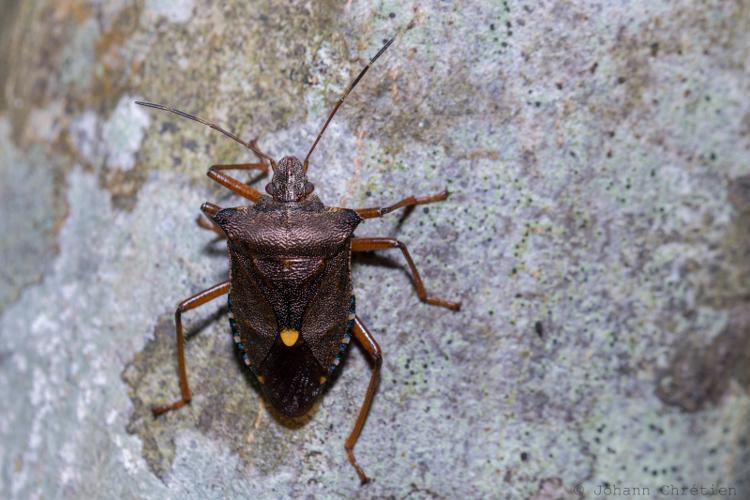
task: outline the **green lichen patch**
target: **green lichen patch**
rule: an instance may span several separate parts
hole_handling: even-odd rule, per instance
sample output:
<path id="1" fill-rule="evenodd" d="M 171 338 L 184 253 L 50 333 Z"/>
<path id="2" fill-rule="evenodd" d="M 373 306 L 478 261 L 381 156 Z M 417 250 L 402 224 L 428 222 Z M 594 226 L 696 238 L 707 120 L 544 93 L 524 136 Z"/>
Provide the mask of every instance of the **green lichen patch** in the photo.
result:
<path id="1" fill-rule="evenodd" d="M 177 400 L 179 396 L 179 387 L 177 383 L 174 324 L 172 317 L 165 317 L 157 324 L 154 337 L 123 371 L 123 379 L 128 385 L 134 408 L 128 427 L 128 432 L 139 436 L 143 442 L 143 455 L 153 472 L 162 479 L 170 469 L 175 455 L 175 438 L 181 429 L 198 429 L 216 439 L 226 440 L 228 447 L 247 463 L 254 463 L 259 445 L 284 442 L 262 437 L 267 431 L 267 425 L 259 426 L 263 414 L 268 419 L 257 389 L 253 389 L 246 371 L 236 356 L 227 328 L 222 328 L 215 322 L 225 319 L 225 308 L 211 316 L 190 331 L 187 350 L 189 378 L 195 396 L 190 405 L 157 418 L 152 417 L 151 408 Z M 275 453 L 263 454 L 283 460 L 285 447 L 274 445 Z M 273 469 L 273 463 L 263 460 L 262 467 Z"/>
<path id="2" fill-rule="evenodd" d="M 195 430 L 219 442 L 239 458 L 247 469 L 255 474 L 273 474 L 280 465 L 298 461 L 290 442 L 304 434 L 304 426 L 315 416 L 316 408 L 301 418 L 289 419 L 277 414 L 267 407 L 262 398 L 257 381 L 240 360 L 226 323 L 226 306 L 215 313 L 193 322 L 188 331 L 186 352 L 189 382 L 193 392 L 193 399 L 189 405 L 155 418 L 151 411 L 152 407 L 170 403 L 180 398 L 176 366 L 175 330 L 172 316 L 164 317 L 156 325 L 154 336 L 123 370 L 122 378 L 129 388 L 129 394 L 134 406 L 127 429 L 130 434 L 137 435 L 143 442 L 142 454 L 152 471 L 163 480 L 170 471 L 175 459 L 175 442 L 181 432 Z"/>

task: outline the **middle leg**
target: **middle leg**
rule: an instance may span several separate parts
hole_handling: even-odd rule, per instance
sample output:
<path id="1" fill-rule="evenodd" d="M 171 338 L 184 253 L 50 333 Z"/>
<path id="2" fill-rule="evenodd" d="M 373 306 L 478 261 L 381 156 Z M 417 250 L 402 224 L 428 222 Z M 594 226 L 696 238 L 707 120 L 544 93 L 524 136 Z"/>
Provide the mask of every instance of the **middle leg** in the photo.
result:
<path id="1" fill-rule="evenodd" d="M 434 296 L 428 295 L 418 271 L 408 250 L 405 244 L 394 238 L 372 237 L 374 238 L 352 238 L 352 252 L 361 252 L 396 248 L 400 249 L 409 267 L 417 295 L 422 302 L 447 308 L 455 311 L 459 310 L 461 304 L 457 302 L 453 302 Z"/>
<path id="2" fill-rule="evenodd" d="M 362 219 L 381 217 L 389 213 L 398 209 L 446 200 L 450 194 L 447 190 L 443 190 L 442 192 L 427 196 L 417 197 L 412 195 L 392 205 L 384 207 L 361 208 L 353 209 Z"/>

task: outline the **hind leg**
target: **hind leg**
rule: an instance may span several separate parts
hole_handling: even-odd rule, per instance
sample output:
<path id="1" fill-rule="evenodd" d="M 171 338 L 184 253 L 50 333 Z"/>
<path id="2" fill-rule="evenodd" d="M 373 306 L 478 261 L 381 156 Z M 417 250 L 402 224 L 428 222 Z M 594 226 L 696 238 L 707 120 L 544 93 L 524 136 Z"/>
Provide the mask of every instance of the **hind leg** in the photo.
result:
<path id="1" fill-rule="evenodd" d="M 175 410 L 189 403 L 191 399 L 191 392 L 188 384 L 184 352 L 184 335 L 181 317 L 182 313 L 198 307 L 216 298 L 229 292 L 230 288 L 230 281 L 227 280 L 201 292 L 181 302 L 177 308 L 175 314 L 177 345 L 178 374 L 181 393 L 181 398 L 173 403 L 161 406 L 153 407 L 152 412 L 155 417 L 172 410 Z"/>
<path id="2" fill-rule="evenodd" d="M 359 317 L 355 316 L 354 324 L 352 330 L 353 335 L 371 358 L 373 362 L 373 367 L 368 386 L 363 403 L 360 408 L 358 415 L 353 428 L 345 443 L 345 447 L 348 459 L 357 472 L 362 484 L 368 483 L 369 479 L 357 462 L 353 452 L 354 447 L 359 438 L 369 412 L 379 380 L 379 375 L 382 362 L 382 353 L 379 346 L 372 335 L 367 328 L 362 322 Z"/>

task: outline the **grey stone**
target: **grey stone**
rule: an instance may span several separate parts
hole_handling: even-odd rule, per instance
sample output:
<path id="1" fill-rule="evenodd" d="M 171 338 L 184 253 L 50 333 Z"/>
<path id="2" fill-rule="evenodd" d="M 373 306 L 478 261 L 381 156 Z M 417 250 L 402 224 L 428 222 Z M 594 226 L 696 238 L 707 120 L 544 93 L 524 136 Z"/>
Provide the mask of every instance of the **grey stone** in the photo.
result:
<path id="1" fill-rule="evenodd" d="M 750 5 L 747 1 L 623 2 L 262 2 L 54 2 L 9 2 L 0 17 L 0 207 L 0 315 L 0 495 L 4 498 L 576 498 L 601 496 L 597 488 L 624 496 L 687 495 L 693 487 L 743 498 L 749 496 L 750 272 Z M 304 156 L 329 109 L 360 67 L 397 31 L 402 34 L 346 101 L 311 160 L 310 179 L 328 205 L 373 206 L 449 187 L 449 201 L 363 223 L 356 234 L 398 237 L 409 246 L 429 290 L 464 302 L 459 314 L 419 303 L 399 253 L 354 259 L 357 308 L 385 351 L 381 385 L 355 453 L 374 482 L 361 487 L 342 449 L 367 385 L 369 367 L 363 352 L 353 349 L 329 392 L 303 422 L 285 422 L 270 413 L 233 349 L 222 300 L 185 314 L 192 405 L 153 420 L 148 409 L 178 397 L 172 317 L 176 302 L 226 277 L 224 245 L 193 223 L 203 200 L 229 207 L 243 202 L 203 176 L 209 164 L 251 161 L 252 154 L 214 131 L 169 114 L 137 108 L 131 102 L 142 97 L 216 120 L 277 156 Z"/>

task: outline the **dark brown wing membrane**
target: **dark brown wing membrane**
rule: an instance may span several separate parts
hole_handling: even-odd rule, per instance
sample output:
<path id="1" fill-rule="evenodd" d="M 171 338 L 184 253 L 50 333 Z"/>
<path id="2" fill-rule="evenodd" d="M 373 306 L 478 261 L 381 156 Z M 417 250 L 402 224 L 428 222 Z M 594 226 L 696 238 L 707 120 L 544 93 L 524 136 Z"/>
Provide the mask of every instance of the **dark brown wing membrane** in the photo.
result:
<path id="1" fill-rule="evenodd" d="M 232 328 L 239 338 L 235 338 L 243 351 L 243 360 L 254 370 L 261 365 L 267 356 L 278 335 L 278 327 L 275 313 L 272 306 L 266 298 L 259 285 L 257 276 L 248 265 L 244 257 L 234 252 L 231 256 L 231 279 L 232 287 L 230 292 Z"/>
<path id="2" fill-rule="evenodd" d="M 317 293 L 313 296 L 305 311 L 302 323 L 301 336 L 323 368 L 327 370 L 334 362 L 344 335 L 347 330 L 347 324 L 349 319 L 352 291 L 350 268 L 350 246 L 346 245 L 334 256 L 328 260 L 325 272 L 319 281 Z"/>

